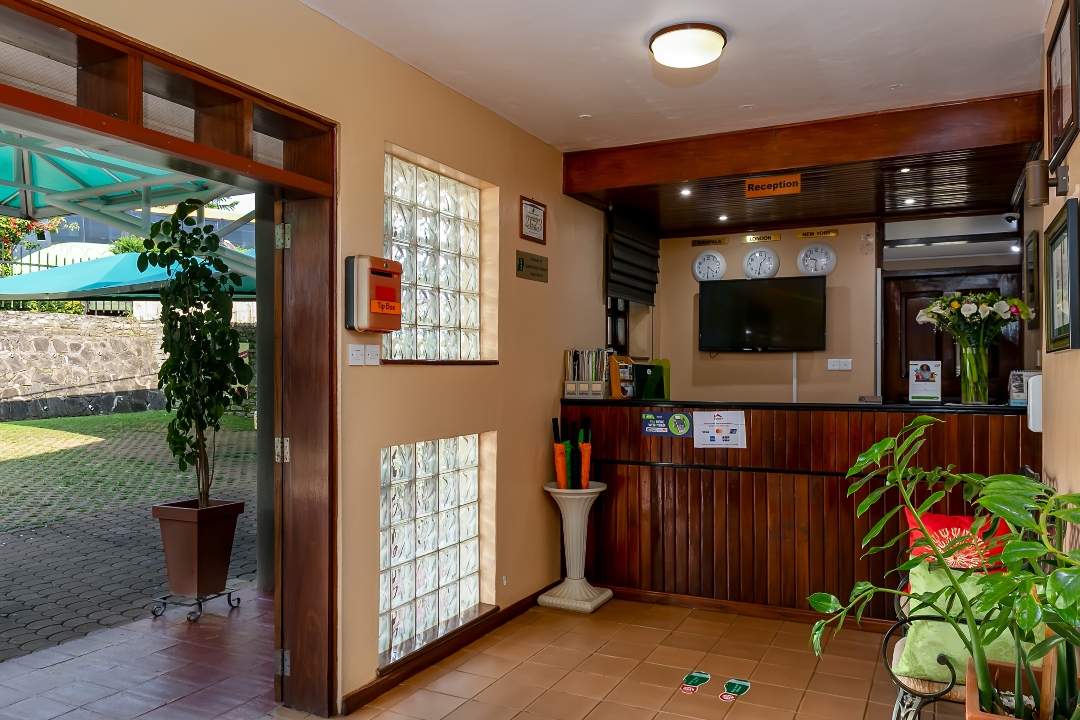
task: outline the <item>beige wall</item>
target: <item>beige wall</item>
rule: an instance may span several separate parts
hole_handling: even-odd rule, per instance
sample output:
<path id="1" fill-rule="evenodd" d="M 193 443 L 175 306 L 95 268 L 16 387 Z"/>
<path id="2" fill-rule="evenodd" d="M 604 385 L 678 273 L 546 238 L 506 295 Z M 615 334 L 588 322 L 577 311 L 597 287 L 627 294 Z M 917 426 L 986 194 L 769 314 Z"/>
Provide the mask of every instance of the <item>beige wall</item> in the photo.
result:
<path id="1" fill-rule="evenodd" d="M 693 247 L 691 239 L 661 239 L 659 283 L 653 317 L 656 356 L 671 360 L 671 390 L 673 400 L 696 400 L 786 402 L 792 401 L 792 353 L 722 353 L 715 356 L 697 350 L 697 320 L 698 284 L 691 274 L 692 259 L 706 247 Z M 823 352 L 798 353 L 798 402 L 855 403 L 860 395 L 874 394 L 875 318 L 875 257 L 872 245 L 867 245 L 863 237 L 874 233 L 873 223 L 842 226 L 838 237 L 824 238 L 837 251 L 838 263 L 827 279 L 826 314 L 827 349 Z M 767 245 L 780 256 L 779 277 L 797 276 L 796 255 L 812 240 L 796 240 L 797 229 L 781 231 L 781 240 Z M 733 235 L 726 246 L 710 246 L 724 256 L 727 264 L 726 279 L 743 279 L 742 260 L 751 247 Z M 852 358 L 852 371 L 827 371 L 828 358 Z"/>
<path id="2" fill-rule="evenodd" d="M 497 430 L 497 543 L 495 601 L 505 606 L 557 579 L 559 571 L 559 524 L 556 510 L 540 487 L 550 476 L 550 417 L 558 413 L 562 349 L 603 344 L 602 214 L 561 194 L 561 153 L 294 0 L 188 0 L 182 14 L 195 19 L 190 30 L 177 30 L 177 4 L 161 0 L 58 0 L 57 5 L 339 122 L 340 255 L 382 253 L 382 176 L 384 143 L 390 142 L 498 186 L 499 365 L 478 367 L 347 367 L 343 347 L 361 336 L 341 331 L 340 554 L 340 689 L 343 695 L 373 679 L 377 659 L 378 483 L 379 448 L 390 444 Z M 517 200 L 521 194 L 548 204 L 549 242 L 545 249 L 516 238 Z M 537 252 L 550 257 L 550 283 L 544 284 L 514 278 L 515 249 Z M 343 283 L 343 260 L 338 266 L 339 286 Z"/>
<path id="3" fill-rule="evenodd" d="M 1057 481 L 1060 487 L 1074 492 L 1080 490 L 1080 444 L 1076 435 L 1080 422 L 1080 351 L 1073 350 L 1044 354 L 1042 365 L 1044 376 L 1044 468 L 1047 476 Z M 1065 197 L 1058 198 L 1052 190 L 1049 206 L 1043 207 L 1041 225 L 1033 222 L 1029 227 L 1044 229 L 1053 219 L 1064 203 Z M 1062 7 L 1063 0 L 1055 0 L 1052 4 L 1044 37 L 1044 48 L 1048 45 L 1052 31 Z M 1080 143 L 1075 141 L 1064 163 L 1074 167 L 1080 162 Z M 1069 197 L 1080 197 L 1080 186 L 1074 178 L 1068 194 Z M 1040 76 L 1045 90 L 1045 71 Z M 1043 319 L 1047 315 L 1043 307 Z M 1024 216 L 1027 223 L 1030 217 Z"/>

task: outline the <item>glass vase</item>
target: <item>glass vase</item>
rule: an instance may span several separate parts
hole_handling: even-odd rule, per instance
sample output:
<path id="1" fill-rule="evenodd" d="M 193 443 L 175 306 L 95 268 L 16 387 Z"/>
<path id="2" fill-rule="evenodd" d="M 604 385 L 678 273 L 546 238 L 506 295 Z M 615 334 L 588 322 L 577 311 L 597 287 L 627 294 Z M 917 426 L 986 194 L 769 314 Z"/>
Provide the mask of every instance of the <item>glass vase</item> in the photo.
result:
<path id="1" fill-rule="evenodd" d="M 986 348 L 974 347 L 962 347 L 961 352 L 961 392 L 963 404 L 980 405 L 988 405 L 988 357 Z"/>

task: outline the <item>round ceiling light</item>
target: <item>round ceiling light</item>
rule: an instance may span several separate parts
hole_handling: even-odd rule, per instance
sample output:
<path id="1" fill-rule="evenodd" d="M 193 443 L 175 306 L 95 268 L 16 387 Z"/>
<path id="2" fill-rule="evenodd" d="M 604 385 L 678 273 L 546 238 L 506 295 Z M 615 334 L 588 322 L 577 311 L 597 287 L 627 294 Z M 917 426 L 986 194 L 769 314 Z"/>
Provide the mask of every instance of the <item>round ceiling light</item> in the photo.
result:
<path id="1" fill-rule="evenodd" d="M 693 68 L 709 64 L 719 58 L 727 43 L 726 33 L 720 28 L 714 25 L 703 23 L 681 23 L 663 28 L 654 34 L 650 40 L 649 47 L 656 61 L 665 66 L 676 68 Z"/>

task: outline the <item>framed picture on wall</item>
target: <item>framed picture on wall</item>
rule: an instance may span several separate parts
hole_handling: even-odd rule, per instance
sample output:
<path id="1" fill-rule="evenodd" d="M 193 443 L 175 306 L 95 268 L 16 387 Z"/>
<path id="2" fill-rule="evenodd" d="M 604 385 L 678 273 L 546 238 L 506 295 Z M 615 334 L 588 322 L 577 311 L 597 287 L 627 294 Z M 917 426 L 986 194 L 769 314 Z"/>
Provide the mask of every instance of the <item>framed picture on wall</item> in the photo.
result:
<path id="1" fill-rule="evenodd" d="M 1047 94 L 1050 148 L 1049 165 L 1051 172 L 1060 165 L 1078 133 L 1078 116 L 1080 112 L 1080 89 L 1078 83 L 1077 51 L 1080 47 L 1078 40 L 1078 17 L 1080 13 L 1080 0 L 1065 0 L 1050 41 L 1047 53 Z"/>
<path id="2" fill-rule="evenodd" d="M 1043 257 L 1045 296 L 1043 310 L 1046 314 L 1046 352 L 1080 348 L 1080 247 L 1078 226 L 1080 219 L 1077 199 L 1070 197 L 1044 234 Z"/>
<path id="3" fill-rule="evenodd" d="M 1026 239 L 1023 250 L 1024 278 L 1023 277 L 1024 300 L 1034 313 L 1034 317 L 1027 321 L 1027 330 L 1032 331 L 1039 331 L 1042 319 L 1039 311 L 1040 299 L 1039 231 L 1032 231 Z"/>
<path id="4" fill-rule="evenodd" d="M 520 238 L 546 245 L 546 205 L 537 201 L 521 196 L 520 201 Z"/>

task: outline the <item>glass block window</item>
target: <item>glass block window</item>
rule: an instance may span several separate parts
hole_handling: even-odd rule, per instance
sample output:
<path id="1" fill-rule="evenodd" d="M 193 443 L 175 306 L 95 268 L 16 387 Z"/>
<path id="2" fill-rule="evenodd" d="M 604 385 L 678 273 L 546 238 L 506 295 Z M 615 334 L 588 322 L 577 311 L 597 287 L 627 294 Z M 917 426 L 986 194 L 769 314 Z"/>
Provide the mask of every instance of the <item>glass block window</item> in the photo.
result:
<path id="1" fill-rule="evenodd" d="M 435 636 L 436 627 L 479 604 L 478 435 L 467 436 L 395 446 L 381 450 L 379 653 L 407 644 L 412 650 Z"/>
<path id="2" fill-rule="evenodd" d="M 388 154 L 384 161 L 384 255 L 402 264 L 401 330 L 384 338 L 383 358 L 426 360 L 480 360 L 480 303 L 479 190 Z"/>

